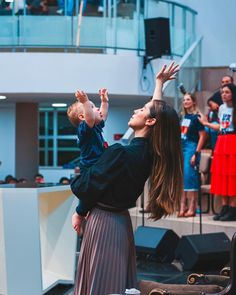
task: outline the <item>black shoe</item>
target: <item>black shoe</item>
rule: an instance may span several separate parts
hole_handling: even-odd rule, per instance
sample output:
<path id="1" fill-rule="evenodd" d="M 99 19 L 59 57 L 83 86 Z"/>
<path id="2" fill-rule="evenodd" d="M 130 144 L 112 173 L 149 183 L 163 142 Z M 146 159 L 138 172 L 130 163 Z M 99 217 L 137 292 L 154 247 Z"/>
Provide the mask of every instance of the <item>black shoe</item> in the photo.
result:
<path id="1" fill-rule="evenodd" d="M 229 209 L 227 213 L 221 217 L 220 218 L 219 220 L 222 221 L 236 221 L 236 207 L 229 207 Z"/>
<path id="2" fill-rule="evenodd" d="M 228 205 L 224 205 L 223 207 L 222 205 L 221 212 L 220 210 L 219 214 L 215 215 L 213 218 L 214 221 L 220 220 L 220 218 L 224 216 L 228 211 L 229 210 L 229 206 Z"/>

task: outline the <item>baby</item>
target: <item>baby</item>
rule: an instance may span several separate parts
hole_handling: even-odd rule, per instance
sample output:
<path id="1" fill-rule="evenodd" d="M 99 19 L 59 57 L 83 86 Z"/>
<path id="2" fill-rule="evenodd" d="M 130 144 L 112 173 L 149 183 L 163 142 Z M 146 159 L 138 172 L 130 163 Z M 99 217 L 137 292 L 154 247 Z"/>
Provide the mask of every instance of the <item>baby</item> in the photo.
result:
<path id="1" fill-rule="evenodd" d="M 69 119 L 72 124 L 77 127 L 78 145 L 80 149 L 80 161 L 79 165 L 81 174 L 92 165 L 96 162 L 107 146 L 107 144 L 102 135 L 103 129 L 106 120 L 108 115 L 109 102 L 107 89 L 103 88 L 99 90 L 99 94 L 101 99 L 101 103 L 100 108 L 97 108 L 92 101 L 90 101 L 86 93 L 80 90 L 76 91 L 75 95 L 77 100 L 68 108 L 67 113 Z M 84 218 L 77 213 L 72 216 L 72 224 L 75 230 L 78 230 L 81 226 L 83 219 Z"/>

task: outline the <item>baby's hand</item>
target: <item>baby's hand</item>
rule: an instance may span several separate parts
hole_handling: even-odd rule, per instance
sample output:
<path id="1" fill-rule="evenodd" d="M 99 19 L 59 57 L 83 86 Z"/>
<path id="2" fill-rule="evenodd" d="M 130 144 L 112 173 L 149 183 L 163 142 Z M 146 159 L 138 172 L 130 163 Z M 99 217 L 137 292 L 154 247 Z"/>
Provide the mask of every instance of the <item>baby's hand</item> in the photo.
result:
<path id="1" fill-rule="evenodd" d="M 106 88 L 102 88 L 99 90 L 99 94 L 102 102 L 108 102 L 109 101 L 108 96 L 108 92 Z"/>
<path id="2" fill-rule="evenodd" d="M 75 212 L 72 216 L 72 225 L 74 229 L 78 234 L 79 235 L 83 234 L 82 233 L 82 226 L 84 219 L 85 218 L 79 215 L 79 214 Z"/>
<path id="3" fill-rule="evenodd" d="M 89 100 L 87 95 L 84 91 L 80 90 L 78 90 L 75 92 L 75 96 L 76 98 L 80 103 L 84 103 L 88 101 Z"/>

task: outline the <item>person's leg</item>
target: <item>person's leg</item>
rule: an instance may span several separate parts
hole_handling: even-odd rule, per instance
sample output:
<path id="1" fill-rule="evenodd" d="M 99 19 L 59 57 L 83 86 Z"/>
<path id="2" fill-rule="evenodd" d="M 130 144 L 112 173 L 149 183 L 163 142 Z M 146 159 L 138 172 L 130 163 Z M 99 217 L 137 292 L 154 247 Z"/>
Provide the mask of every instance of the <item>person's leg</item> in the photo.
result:
<path id="1" fill-rule="evenodd" d="M 222 207 L 219 213 L 220 214 L 215 215 L 213 218 L 213 220 L 218 221 L 216 220 L 221 220 L 222 217 L 226 214 L 227 214 L 227 213 L 229 209 L 229 198 L 225 196 L 222 196 L 222 200 L 221 198 L 222 203 Z"/>
<path id="2" fill-rule="evenodd" d="M 227 213 L 226 213 L 222 216 L 221 216 L 219 220 L 222 221 L 236 221 L 236 196 L 229 196 L 231 197 L 227 197 L 229 206 L 228 205 L 228 209 Z"/>
<path id="3" fill-rule="evenodd" d="M 197 199 L 198 192 L 196 191 L 189 191 L 188 194 L 189 204 L 189 208 L 187 212 L 185 213 L 185 217 L 191 217 L 195 216 L 196 213 Z"/>
<path id="4" fill-rule="evenodd" d="M 73 16 L 74 12 L 74 0 L 67 0 L 67 15 L 69 16 Z"/>
<path id="5" fill-rule="evenodd" d="M 186 205 L 187 199 L 187 192 L 185 191 L 184 190 L 181 197 L 180 210 L 178 216 L 179 217 L 184 217 L 184 214 L 187 210 L 187 203 Z"/>
<path id="6" fill-rule="evenodd" d="M 57 0 L 58 8 L 57 13 L 59 11 L 63 12 L 64 10 L 64 0 Z"/>

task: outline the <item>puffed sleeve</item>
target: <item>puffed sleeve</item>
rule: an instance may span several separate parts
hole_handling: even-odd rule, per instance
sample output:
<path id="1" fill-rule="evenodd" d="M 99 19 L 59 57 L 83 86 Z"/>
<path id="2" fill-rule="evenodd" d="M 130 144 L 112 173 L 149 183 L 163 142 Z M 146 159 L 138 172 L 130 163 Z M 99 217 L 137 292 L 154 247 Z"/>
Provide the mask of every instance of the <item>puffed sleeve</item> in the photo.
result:
<path id="1" fill-rule="evenodd" d="M 98 161 L 85 172 L 78 176 L 73 179 L 71 183 L 71 189 L 74 195 L 79 198 L 80 202 L 78 207 L 76 209 L 77 213 L 81 215 L 85 215 L 95 205 L 102 195 L 106 190 L 112 183 L 122 172 L 125 168 L 125 150 L 123 146 L 119 144 L 116 144 L 106 149 Z"/>

